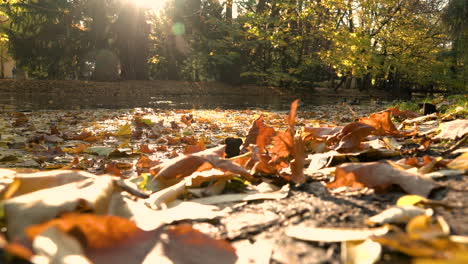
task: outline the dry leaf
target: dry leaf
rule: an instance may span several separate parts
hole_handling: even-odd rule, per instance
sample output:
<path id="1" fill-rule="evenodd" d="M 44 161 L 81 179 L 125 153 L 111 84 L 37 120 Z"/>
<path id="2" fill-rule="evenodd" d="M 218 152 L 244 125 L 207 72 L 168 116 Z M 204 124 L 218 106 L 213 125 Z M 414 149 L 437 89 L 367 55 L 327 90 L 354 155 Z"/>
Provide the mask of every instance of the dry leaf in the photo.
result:
<path id="1" fill-rule="evenodd" d="M 453 160 L 448 164 L 447 165 L 448 168 L 456 170 L 468 170 L 468 152 L 465 152 Z"/>
<path id="2" fill-rule="evenodd" d="M 419 215 L 433 215 L 433 209 L 426 209 L 415 206 L 409 205 L 401 205 L 403 206 L 392 207 L 385 210 L 378 214 L 371 217 L 366 220 L 367 224 L 372 225 L 394 224 L 407 223 L 411 219 Z"/>
<path id="3" fill-rule="evenodd" d="M 398 185 L 409 194 L 416 194 L 425 197 L 427 197 L 433 189 L 440 187 L 437 183 L 431 180 L 423 178 L 420 174 L 412 173 L 404 170 L 395 163 L 388 161 L 382 161 L 378 162 L 358 163 L 346 163 L 336 167 L 335 176 L 335 180 L 327 185 L 327 188 L 335 188 L 345 186 L 357 188 L 367 187 L 379 190 L 383 190 L 394 184 Z"/>
<path id="4" fill-rule="evenodd" d="M 90 173 L 84 171 L 74 170 L 54 170 L 50 171 L 46 171 L 33 173 L 17 173 L 13 180 L 17 181 L 17 185 L 8 188 L 8 191 L 10 194 L 6 199 L 18 196 L 40 190 L 54 187 L 66 184 L 96 177 L 96 176 Z"/>
<path id="5" fill-rule="evenodd" d="M 106 176 L 100 176 L 94 180 L 82 183 L 72 183 L 52 188 L 37 191 L 3 201 L 7 225 L 8 235 L 11 238 L 19 236 L 23 233 L 23 229 L 28 226 L 40 223 L 54 218 L 63 213 L 81 210 L 91 210 L 97 213 L 106 213 L 114 187 L 112 177 Z"/>
<path id="6" fill-rule="evenodd" d="M 272 127 L 265 125 L 263 121 L 263 116 L 259 116 L 254 122 L 248 133 L 248 134 L 243 145 L 243 149 L 246 149 L 250 144 L 254 144 L 258 146 L 260 152 L 265 152 L 265 147 L 269 145 L 271 143 L 273 136 L 275 136 L 276 132 L 275 131 Z"/>
<path id="7" fill-rule="evenodd" d="M 362 150 L 361 143 L 364 139 L 374 131 L 375 131 L 375 128 L 369 125 L 363 123 L 355 122 L 356 123 L 351 123 L 347 125 L 337 134 L 327 140 L 327 145 L 335 145 L 333 149 L 341 153 L 354 152 Z"/>
<path id="8" fill-rule="evenodd" d="M 371 114 L 369 117 L 365 118 L 361 118 L 360 117 L 359 122 L 367 124 L 375 128 L 374 134 L 382 136 L 393 135 L 398 135 L 399 132 L 391 120 L 390 110 L 388 110 L 380 112 Z"/>
<path id="9" fill-rule="evenodd" d="M 342 256 L 341 259 L 343 263 L 350 264 L 371 264 L 375 263 L 380 259 L 382 248 L 380 244 L 370 239 L 367 239 L 363 241 L 348 241 L 342 242 L 342 246 L 341 251 Z"/>
<path id="10" fill-rule="evenodd" d="M 219 147 L 208 149 L 204 151 L 188 155 L 183 155 L 165 162 L 150 169 L 151 174 L 155 175 L 155 179 L 161 180 L 167 182 L 176 182 L 185 177 L 188 176 L 197 171 L 203 171 L 214 167 L 223 170 L 238 174 L 247 178 L 247 179 L 251 179 L 252 177 L 249 172 L 242 167 L 229 160 L 223 159 L 225 146 L 219 146 Z"/>
<path id="11" fill-rule="evenodd" d="M 441 131 L 438 135 L 433 138 L 435 139 L 447 139 L 454 140 L 462 137 L 468 133 L 468 119 L 458 119 L 453 121 L 441 123 L 440 126 Z"/>
<path id="12" fill-rule="evenodd" d="M 366 239 L 372 236 L 378 236 L 386 234 L 390 229 L 386 226 L 375 228 L 331 228 L 309 227 L 300 225 L 298 226 L 289 227 L 286 231 L 286 235 L 298 239 L 308 241 L 332 242 L 355 241 L 361 241 Z"/>

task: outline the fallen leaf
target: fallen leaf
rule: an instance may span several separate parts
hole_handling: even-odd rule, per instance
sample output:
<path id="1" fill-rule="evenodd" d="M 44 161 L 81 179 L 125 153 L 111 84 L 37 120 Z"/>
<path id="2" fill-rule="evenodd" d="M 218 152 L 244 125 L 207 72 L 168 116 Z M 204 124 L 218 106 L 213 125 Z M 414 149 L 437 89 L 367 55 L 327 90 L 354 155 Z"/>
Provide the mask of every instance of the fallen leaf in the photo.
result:
<path id="1" fill-rule="evenodd" d="M 236 262 L 237 258 L 235 248 L 230 245 L 226 240 L 215 240 L 195 229 L 189 225 L 184 224 L 168 228 L 166 233 L 168 236 L 168 241 L 164 243 L 163 241 L 165 255 L 175 263 L 183 263 L 216 264 L 220 263 L 233 264 Z"/>
<path id="2" fill-rule="evenodd" d="M 8 237 L 13 238 L 21 235 L 25 227 L 43 222 L 54 218 L 63 213 L 81 210 L 88 210 L 102 214 L 107 212 L 110 199 L 114 190 L 114 186 L 112 178 L 108 176 L 100 176 L 94 180 L 86 182 L 83 187 L 77 183 L 71 183 L 26 194 L 6 200 L 3 203 L 6 218 Z"/>
<path id="3" fill-rule="evenodd" d="M 182 156 L 168 160 L 150 169 L 150 173 L 155 176 L 154 179 L 165 181 L 171 181 L 175 180 L 177 181 L 185 177 L 190 175 L 196 171 L 200 171 L 212 168 L 217 168 L 235 173 L 248 178 L 248 179 L 253 178 L 247 170 L 229 160 L 223 159 L 225 145 L 214 148 L 208 149 L 204 151 Z"/>
<path id="4" fill-rule="evenodd" d="M 389 161 L 382 161 L 378 162 L 358 163 L 346 163 L 336 167 L 335 176 L 335 181 L 327 184 L 327 188 L 335 188 L 343 186 L 358 188 L 366 187 L 371 188 L 376 188 L 379 190 L 383 190 L 394 184 L 398 185 L 409 194 L 416 194 L 425 197 L 427 197 L 432 190 L 441 186 L 435 182 L 424 178 L 420 174 L 407 172 L 394 163 Z"/>
<path id="5" fill-rule="evenodd" d="M 363 123 L 355 122 L 356 123 L 351 123 L 345 126 L 339 133 L 332 137 L 328 138 L 327 143 L 328 144 L 336 145 L 331 148 L 341 153 L 352 152 L 362 150 L 361 142 L 376 129 L 369 125 Z"/>
<path id="6" fill-rule="evenodd" d="M 153 152 L 154 151 L 150 149 L 147 144 L 141 144 L 139 150 L 137 151 L 141 153 L 152 154 Z"/>
<path id="7" fill-rule="evenodd" d="M 86 247 L 97 249 L 109 248 L 130 238 L 137 235 L 142 232 L 134 223 L 126 219 L 114 216 L 103 216 L 91 214 L 86 214 L 68 213 L 56 219 L 53 219 L 42 224 L 34 225 L 26 228 L 25 232 L 28 238 L 32 240 L 48 228 L 53 226 L 65 233 L 82 235 L 81 239 L 85 239 Z"/>
<path id="8" fill-rule="evenodd" d="M 465 152 L 453 160 L 448 164 L 447 165 L 448 168 L 458 170 L 468 170 L 468 152 Z"/>
<path id="9" fill-rule="evenodd" d="M 258 146 L 260 152 L 266 152 L 265 147 L 269 145 L 271 143 L 272 139 L 276 134 L 275 130 L 272 127 L 265 125 L 263 120 L 263 116 L 259 116 L 254 122 L 248 133 L 243 146 L 243 149 L 246 149 L 250 144 L 254 144 Z"/>
<path id="10" fill-rule="evenodd" d="M 370 225 L 380 225 L 392 223 L 390 224 L 396 224 L 407 223 L 408 221 L 416 216 L 423 215 L 433 215 L 433 209 L 426 209 L 411 205 L 401 205 L 389 208 L 367 219 L 366 223 Z"/>
<path id="11" fill-rule="evenodd" d="M 341 249 L 342 255 L 341 259 L 343 263 L 352 264 L 371 264 L 375 263 L 379 260 L 381 256 L 382 248 L 380 244 L 370 239 L 367 239 L 363 241 L 348 241 L 342 242 L 342 247 Z"/>
<path id="12" fill-rule="evenodd" d="M 74 182 L 82 181 L 82 180 L 95 178 L 95 175 L 84 171 L 72 170 L 55 170 L 51 171 L 47 171 L 31 173 L 17 173 L 11 174 L 11 179 L 18 182 L 16 184 L 7 188 L 6 192 L 10 194 L 4 199 L 7 199 L 26 194 L 43 189 L 55 187 Z"/>
<path id="13" fill-rule="evenodd" d="M 462 137 L 468 133 L 468 119 L 458 119 L 453 121 L 441 123 L 440 126 L 441 132 L 433 138 L 436 139 L 447 139 L 454 140 Z"/>
<path id="14" fill-rule="evenodd" d="M 116 162 L 109 162 L 111 163 L 107 163 L 104 170 L 104 173 L 115 176 L 122 176 L 122 174 L 120 168 L 118 167 Z"/>
<path id="15" fill-rule="evenodd" d="M 380 112 L 371 114 L 369 117 L 359 119 L 359 122 L 367 124 L 375 128 L 374 134 L 382 136 L 393 135 L 398 135 L 399 132 L 391 120 L 390 110 L 388 110 Z"/>
<path id="16" fill-rule="evenodd" d="M 120 126 L 118 130 L 115 135 L 119 137 L 129 137 L 132 133 L 131 123 L 127 123 L 127 124 Z"/>
<path id="17" fill-rule="evenodd" d="M 287 236 L 302 240 L 308 241 L 325 242 L 331 243 L 335 242 L 352 241 L 360 241 L 365 240 L 372 236 L 378 236 L 386 234 L 389 230 L 389 227 L 385 226 L 376 228 L 330 228 L 312 227 L 308 227 L 303 225 L 300 225 L 287 228 L 286 233 Z"/>
<path id="18" fill-rule="evenodd" d="M 61 231 L 56 226 L 51 226 L 36 236 L 33 241 L 32 245 L 33 249 L 36 254 L 32 259 L 32 263 L 41 263 L 45 262 L 65 264 L 73 264 L 77 263 L 82 264 L 91 264 L 91 262 L 84 254 L 83 248 L 77 239 Z"/>

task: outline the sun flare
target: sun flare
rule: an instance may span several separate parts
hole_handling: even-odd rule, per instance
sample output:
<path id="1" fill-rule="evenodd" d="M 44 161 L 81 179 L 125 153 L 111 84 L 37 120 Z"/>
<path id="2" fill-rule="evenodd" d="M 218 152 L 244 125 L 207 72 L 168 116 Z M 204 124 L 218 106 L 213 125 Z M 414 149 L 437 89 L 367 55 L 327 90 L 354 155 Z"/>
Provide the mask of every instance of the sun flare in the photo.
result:
<path id="1" fill-rule="evenodd" d="M 131 0 L 134 1 L 137 6 L 153 10 L 154 11 L 158 12 L 163 9 L 168 0 Z"/>

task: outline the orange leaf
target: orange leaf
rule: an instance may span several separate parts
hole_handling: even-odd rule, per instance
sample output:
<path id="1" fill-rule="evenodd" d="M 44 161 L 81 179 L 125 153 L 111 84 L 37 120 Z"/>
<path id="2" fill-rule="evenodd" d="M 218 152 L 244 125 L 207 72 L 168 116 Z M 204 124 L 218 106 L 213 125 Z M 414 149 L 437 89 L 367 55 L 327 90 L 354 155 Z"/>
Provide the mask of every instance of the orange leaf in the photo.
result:
<path id="1" fill-rule="evenodd" d="M 245 169 L 229 160 L 223 159 L 225 146 L 224 145 L 188 155 L 183 155 L 173 159 L 168 160 L 165 162 L 150 169 L 150 174 L 155 175 L 155 179 L 168 180 L 180 179 L 190 175 L 194 172 L 209 169 L 213 167 L 232 172 L 250 178 L 251 176 Z M 205 164 L 209 164 L 211 166 L 205 166 Z"/>
<path id="2" fill-rule="evenodd" d="M 337 151 L 341 153 L 352 152 L 361 150 L 361 142 L 370 134 L 375 131 L 374 127 L 363 123 L 355 122 L 356 123 L 351 123 L 347 125 L 338 133 L 332 137 L 327 140 L 327 145 L 336 144 L 334 148 Z"/>
<path id="3" fill-rule="evenodd" d="M 48 228 L 54 226 L 63 232 L 71 235 L 77 237 L 79 241 L 84 241 L 87 248 L 102 249 L 112 247 L 116 244 L 124 242 L 129 239 L 143 233 L 134 223 L 127 219 L 115 216 L 105 216 L 90 214 L 84 214 L 70 213 L 62 216 L 62 217 L 48 221 L 42 224 L 31 226 L 25 229 L 26 236 L 31 240 Z"/>
<path id="4" fill-rule="evenodd" d="M 153 160 L 152 160 L 146 156 L 142 155 L 141 156 L 138 160 L 135 166 L 137 171 L 138 175 L 145 172 L 149 172 L 149 169 L 154 166 L 158 165 L 161 162 Z"/>
<path id="5" fill-rule="evenodd" d="M 297 110 L 298 105 L 300 100 L 298 99 L 297 99 L 291 103 L 290 111 L 288 116 L 287 119 L 287 123 L 290 128 L 293 128 L 294 126 Z"/>
<path id="6" fill-rule="evenodd" d="M 191 125 L 194 121 L 193 116 L 192 114 L 187 114 L 189 115 L 182 115 L 181 120 L 181 122 L 187 125 Z"/>
<path id="7" fill-rule="evenodd" d="M 71 137 L 72 140 L 85 140 L 83 139 L 91 137 L 93 136 L 92 132 L 86 131 L 84 131 L 78 135 L 74 136 Z"/>
<path id="8" fill-rule="evenodd" d="M 375 128 L 374 134 L 377 135 L 383 136 L 390 135 L 398 135 L 399 133 L 397 129 L 391 120 L 390 111 L 390 110 L 380 112 L 371 114 L 369 117 L 365 118 L 361 118 L 360 117 L 359 122 L 364 123 L 371 126 Z"/>
<path id="9" fill-rule="evenodd" d="M 416 113 L 411 111 L 401 111 L 398 106 L 396 107 L 387 109 L 390 110 L 393 116 L 394 117 L 400 119 L 406 119 L 419 117 L 420 116 Z"/>
<path id="10" fill-rule="evenodd" d="M 183 154 L 191 154 L 196 153 L 201 151 L 206 150 L 206 147 L 203 141 L 200 141 L 193 145 L 188 145 L 186 146 L 184 151 Z"/>
<path id="11" fill-rule="evenodd" d="M 272 137 L 276 134 L 275 130 L 271 127 L 264 124 L 263 120 L 263 116 L 261 116 L 256 119 L 251 127 L 247 136 L 244 145 L 243 143 L 243 148 L 247 148 L 250 144 L 256 144 L 258 147 L 260 152 L 265 152 L 265 147 L 271 143 L 272 139 Z"/>
<path id="12" fill-rule="evenodd" d="M 109 174 L 115 176 L 122 176 L 122 174 L 115 161 L 110 163 L 106 164 L 106 166 L 104 170 L 104 173 Z"/>
<path id="13" fill-rule="evenodd" d="M 154 151 L 150 149 L 147 144 L 144 144 L 140 145 L 140 147 L 139 152 L 143 153 L 152 154 L 153 152 Z"/>
<path id="14" fill-rule="evenodd" d="M 356 163 L 346 163 L 336 167 L 335 174 L 335 181 L 328 184 L 326 188 L 335 188 L 344 186 L 360 188 L 365 187 L 374 188 L 378 190 L 382 190 L 387 188 L 394 184 L 398 185 L 408 193 L 427 197 L 432 190 L 440 186 L 434 181 L 423 178 L 418 174 L 408 172 L 393 163 L 389 161 L 382 161 L 380 162 Z"/>
<path id="15" fill-rule="evenodd" d="M 186 224 L 173 227 L 170 227 L 167 232 L 168 238 L 168 243 L 164 244 L 164 251 L 168 258 L 172 260 L 173 263 L 197 263 L 214 264 L 221 263 L 232 264 L 236 262 L 237 257 L 235 248 L 226 241 L 222 240 L 215 240 Z"/>

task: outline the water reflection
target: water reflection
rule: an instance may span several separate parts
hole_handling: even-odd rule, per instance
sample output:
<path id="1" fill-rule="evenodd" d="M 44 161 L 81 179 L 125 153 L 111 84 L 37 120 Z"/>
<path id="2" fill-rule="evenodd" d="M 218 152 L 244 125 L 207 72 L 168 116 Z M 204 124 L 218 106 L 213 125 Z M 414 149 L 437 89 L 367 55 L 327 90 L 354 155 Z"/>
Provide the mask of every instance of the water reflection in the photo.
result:
<path id="1" fill-rule="evenodd" d="M 125 108 L 146 107 L 166 109 L 176 108 L 179 109 L 212 109 L 216 108 L 225 109 L 237 109 L 256 108 L 272 110 L 285 110 L 289 109 L 290 104 L 295 98 L 291 96 L 266 95 L 260 96 L 214 94 L 216 95 L 196 95 L 190 94 L 145 96 L 147 95 L 133 95 L 117 93 L 110 95 L 97 94 L 93 96 L 86 96 L 62 94 L 58 95 L 26 93 L 28 94 L 0 94 L 0 111 L 37 110 L 49 110 L 90 109 L 103 108 L 112 109 Z M 310 96 L 303 98 L 303 105 L 335 104 L 341 102 L 342 98 L 334 96 Z"/>

